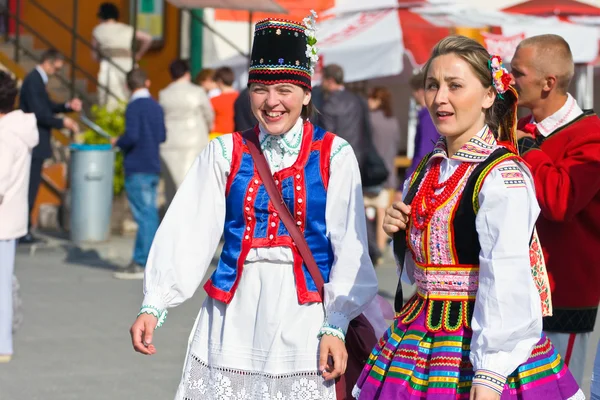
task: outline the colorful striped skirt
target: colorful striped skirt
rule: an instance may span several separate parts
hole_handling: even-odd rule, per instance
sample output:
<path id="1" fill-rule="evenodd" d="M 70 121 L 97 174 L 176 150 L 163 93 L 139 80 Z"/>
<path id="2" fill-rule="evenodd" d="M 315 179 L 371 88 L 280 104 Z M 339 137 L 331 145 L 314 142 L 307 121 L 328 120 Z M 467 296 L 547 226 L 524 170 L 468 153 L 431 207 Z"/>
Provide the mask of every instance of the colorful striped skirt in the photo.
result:
<path id="1" fill-rule="evenodd" d="M 415 320 L 407 324 L 401 323 L 401 318 L 397 318 L 381 339 L 373 351 L 357 383 L 354 394 L 359 400 L 379 399 L 384 400 L 415 400 L 419 399 L 442 400 L 469 400 L 474 371 L 469 358 L 472 330 L 463 327 L 456 332 L 431 332 L 425 326 L 426 313 L 422 312 Z M 500 400 L 581 400 L 585 399 L 576 382 L 549 340 L 543 335 L 535 347 L 528 361 L 520 366 L 508 378 Z"/>

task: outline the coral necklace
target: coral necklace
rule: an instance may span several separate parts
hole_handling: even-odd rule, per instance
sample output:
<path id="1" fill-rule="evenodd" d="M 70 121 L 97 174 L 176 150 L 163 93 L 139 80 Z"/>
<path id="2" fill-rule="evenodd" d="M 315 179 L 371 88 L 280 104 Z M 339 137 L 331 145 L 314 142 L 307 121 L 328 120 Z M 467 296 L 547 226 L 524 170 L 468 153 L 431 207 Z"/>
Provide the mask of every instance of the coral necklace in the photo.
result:
<path id="1" fill-rule="evenodd" d="M 462 163 L 450 177 L 446 181 L 439 183 L 441 157 L 433 160 L 432 166 L 426 175 L 421 186 L 416 195 L 412 203 L 411 216 L 412 223 L 416 229 L 423 230 L 429 223 L 438 207 L 445 203 L 454 192 L 459 183 L 466 173 L 469 168 L 469 163 Z M 444 189 L 438 194 L 435 192 L 441 189 Z"/>

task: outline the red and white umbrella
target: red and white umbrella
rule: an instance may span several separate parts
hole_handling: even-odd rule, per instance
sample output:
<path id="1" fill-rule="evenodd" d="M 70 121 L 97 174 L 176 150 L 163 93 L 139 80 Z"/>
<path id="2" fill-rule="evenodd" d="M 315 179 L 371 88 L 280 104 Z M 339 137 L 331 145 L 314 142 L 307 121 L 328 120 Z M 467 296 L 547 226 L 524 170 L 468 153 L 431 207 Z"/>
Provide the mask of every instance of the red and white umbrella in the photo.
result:
<path id="1" fill-rule="evenodd" d="M 407 54 L 414 67 L 422 66 L 427 60 L 434 45 L 445 36 L 455 33 L 470 35 L 485 44 L 489 51 L 510 59 L 518 43 L 524 38 L 545 33 L 554 33 L 563 36 L 570 45 L 576 63 L 591 63 L 598 53 L 599 30 L 594 27 L 564 21 L 557 17 L 540 17 L 514 14 L 498 11 L 486 11 L 457 5 L 433 4 L 423 1 L 371 0 L 368 4 L 358 0 L 350 0 L 342 6 L 338 6 L 326 14 L 335 16 L 321 20 L 318 31 L 321 65 L 336 63 L 344 66 L 347 81 L 351 82 L 399 74 L 403 69 L 403 55 Z M 418 3 L 424 7 L 405 7 Z M 392 2 L 394 7 L 382 8 Z M 362 2 L 364 10 L 358 11 Z M 320 80 L 317 72 L 316 81 Z"/>

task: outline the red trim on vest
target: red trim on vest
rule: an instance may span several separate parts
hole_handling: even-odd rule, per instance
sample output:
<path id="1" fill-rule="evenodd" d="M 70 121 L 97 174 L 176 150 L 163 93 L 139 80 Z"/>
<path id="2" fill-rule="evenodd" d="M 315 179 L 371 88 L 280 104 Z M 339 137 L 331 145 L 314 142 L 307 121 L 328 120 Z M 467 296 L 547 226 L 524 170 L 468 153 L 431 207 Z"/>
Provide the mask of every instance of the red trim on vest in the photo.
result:
<path id="1" fill-rule="evenodd" d="M 240 168 L 242 156 L 242 135 L 239 131 L 232 134 L 233 144 L 232 157 L 229 176 L 227 180 L 226 189 L 226 197 L 229 193 L 230 189 L 232 183 Z"/>
<path id="2" fill-rule="evenodd" d="M 321 177 L 324 184 L 325 189 L 327 190 L 329 181 L 330 173 L 330 160 L 332 147 L 335 136 L 331 132 L 326 132 L 323 138 L 321 146 L 321 152 L 320 154 L 321 158 L 320 163 Z"/>

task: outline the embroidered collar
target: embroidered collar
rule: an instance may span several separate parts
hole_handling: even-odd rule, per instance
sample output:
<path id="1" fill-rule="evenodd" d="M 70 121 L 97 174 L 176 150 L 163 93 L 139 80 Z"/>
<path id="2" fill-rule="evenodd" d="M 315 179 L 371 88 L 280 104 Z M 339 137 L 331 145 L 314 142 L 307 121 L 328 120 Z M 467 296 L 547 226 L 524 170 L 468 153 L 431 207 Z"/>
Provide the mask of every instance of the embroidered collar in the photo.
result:
<path id="1" fill-rule="evenodd" d="M 565 103 L 558 111 L 536 124 L 538 131 L 545 137 L 549 136 L 553 132 L 577 118 L 583 113 L 582 109 L 578 105 L 576 100 L 568 93 L 568 97 Z M 531 123 L 535 123 L 533 116 L 531 118 Z"/>
<path id="2" fill-rule="evenodd" d="M 273 152 L 284 154 L 295 155 L 299 154 L 301 148 L 303 133 L 303 119 L 299 118 L 295 125 L 287 132 L 281 135 L 272 135 L 266 132 L 263 127 L 259 125 L 260 130 L 259 137 L 260 144 L 263 151 L 268 153 Z"/>
<path id="3" fill-rule="evenodd" d="M 429 160 L 441 157 L 466 162 L 481 162 L 487 159 L 490 154 L 497 148 L 497 142 L 492 132 L 487 125 L 475 135 L 456 152 L 452 157 L 448 157 L 447 150 L 446 139 L 442 136 L 437 143 Z"/>

